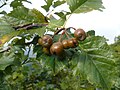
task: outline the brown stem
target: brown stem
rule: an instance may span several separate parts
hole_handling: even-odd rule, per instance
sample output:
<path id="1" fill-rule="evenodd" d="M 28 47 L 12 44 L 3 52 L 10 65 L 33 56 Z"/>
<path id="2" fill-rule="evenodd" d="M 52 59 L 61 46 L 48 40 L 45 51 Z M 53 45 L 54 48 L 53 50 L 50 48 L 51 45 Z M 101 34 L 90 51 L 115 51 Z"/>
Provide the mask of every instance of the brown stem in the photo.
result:
<path id="1" fill-rule="evenodd" d="M 61 34 L 59 40 L 59 42 L 61 42 L 63 35 L 64 34 Z"/>
<path id="2" fill-rule="evenodd" d="M 26 24 L 21 26 L 14 26 L 13 28 L 16 30 L 26 29 L 27 30 L 35 28 L 38 28 L 43 26 L 47 26 L 48 24 L 47 23 L 43 24 L 31 23 L 30 24 Z"/>
<path id="3" fill-rule="evenodd" d="M 67 31 L 65 31 L 65 34 L 69 40 L 70 37 Z"/>
<path id="4" fill-rule="evenodd" d="M 57 30 L 52 37 L 52 38 L 63 30 L 65 30 L 65 28 L 60 28 L 62 29 L 57 29 Z"/>
<path id="5" fill-rule="evenodd" d="M 75 30 L 77 29 L 73 27 L 69 27 L 69 28 L 66 29 L 70 29 L 73 28 L 71 29 Z"/>

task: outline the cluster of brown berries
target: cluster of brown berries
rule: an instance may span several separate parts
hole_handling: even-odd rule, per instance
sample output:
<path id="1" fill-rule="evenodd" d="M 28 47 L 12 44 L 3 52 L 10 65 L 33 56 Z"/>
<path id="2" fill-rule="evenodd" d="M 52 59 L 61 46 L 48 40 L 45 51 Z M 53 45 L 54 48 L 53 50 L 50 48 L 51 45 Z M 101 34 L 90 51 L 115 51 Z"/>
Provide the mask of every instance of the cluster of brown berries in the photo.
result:
<path id="1" fill-rule="evenodd" d="M 52 54 L 59 56 L 61 56 L 63 54 L 64 50 L 64 49 L 73 48 L 77 47 L 78 45 L 78 41 L 82 41 L 85 40 L 86 36 L 86 34 L 84 30 L 82 29 L 75 29 L 74 36 L 75 37 L 70 38 L 68 37 L 67 39 L 61 40 L 61 36 L 57 42 L 53 42 L 53 37 L 57 34 L 59 34 L 57 33 L 63 30 L 64 34 L 63 32 L 60 36 L 64 35 L 65 33 L 67 37 L 68 35 L 67 30 L 66 29 L 62 29 L 60 30 L 52 36 L 48 35 L 44 35 L 44 36 L 38 39 L 39 46 L 40 44 L 43 48 L 43 52 L 46 54 L 50 54 L 54 55 Z"/>

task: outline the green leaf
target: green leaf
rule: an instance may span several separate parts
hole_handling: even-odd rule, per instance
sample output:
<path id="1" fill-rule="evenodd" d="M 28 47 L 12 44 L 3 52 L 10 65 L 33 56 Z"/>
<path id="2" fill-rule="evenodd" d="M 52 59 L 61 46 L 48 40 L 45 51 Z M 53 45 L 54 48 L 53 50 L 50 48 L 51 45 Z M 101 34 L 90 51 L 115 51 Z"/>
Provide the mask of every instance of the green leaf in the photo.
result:
<path id="1" fill-rule="evenodd" d="M 4 46 L 2 45 L 11 39 L 11 38 L 17 35 L 18 35 L 19 31 L 15 31 L 12 26 L 11 24 L 12 20 L 11 18 L 4 16 L 5 17 L 1 17 L 0 20 L 0 46 Z"/>
<path id="2" fill-rule="evenodd" d="M 54 67 L 56 67 L 56 63 L 54 62 L 56 62 L 56 58 L 54 56 L 50 58 L 49 63 L 52 68 L 53 72 L 55 73 L 56 72 L 56 68 Z"/>
<path id="3" fill-rule="evenodd" d="M 37 19 L 39 23 L 47 23 L 48 22 L 46 18 L 41 12 L 36 9 L 32 9 L 30 10 L 29 11 L 29 15 L 33 16 L 37 22 Z"/>
<path id="4" fill-rule="evenodd" d="M 111 86 L 110 85 L 112 81 L 108 79 L 107 75 L 109 75 L 108 71 L 111 71 L 109 70 L 108 70 L 107 66 L 109 67 L 109 65 L 104 64 L 103 62 L 103 64 L 99 62 L 93 61 L 95 60 L 91 58 L 93 57 L 90 57 L 87 53 L 83 52 L 81 54 L 77 55 L 76 60 L 78 60 L 77 65 L 78 66 L 74 68 L 74 73 L 75 75 L 79 75 L 81 72 L 83 76 L 84 74 L 84 78 L 85 76 L 86 78 L 91 84 L 95 84 L 97 88 L 98 87 L 102 87 L 102 89 L 110 90 L 109 89 Z M 102 65 L 99 65 L 100 64 Z"/>
<path id="5" fill-rule="evenodd" d="M 71 13 L 69 12 L 64 12 L 63 14 L 63 10 L 62 12 L 56 12 L 55 14 L 59 16 L 60 18 L 65 19 L 67 18 L 65 17 Z"/>
<path id="6" fill-rule="evenodd" d="M 66 0 L 68 5 L 69 5 L 69 7 L 72 13 L 85 13 L 93 10 L 97 10 L 102 11 L 103 8 L 104 10 L 104 6 L 102 5 L 102 1 L 100 0 Z"/>
<path id="7" fill-rule="evenodd" d="M 93 30 L 91 30 L 87 32 L 87 36 L 95 36 L 95 31 Z"/>
<path id="8" fill-rule="evenodd" d="M 10 6 L 14 8 L 17 8 L 19 6 L 23 6 L 22 2 L 17 0 L 13 0 L 15 1 L 11 2 Z"/>
<path id="9" fill-rule="evenodd" d="M 116 66 L 114 58 L 113 53 L 109 46 L 107 45 L 106 40 L 104 37 L 96 36 L 90 36 L 92 37 L 88 37 L 85 41 L 81 42 L 80 43 L 79 45 L 80 49 L 73 58 L 73 61 L 72 61 L 75 66 L 75 62 L 77 65 L 78 66 L 74 68 L 75 72 L 74 73 L 75 75 L 80 73 L 82 73 L 91 84 L 95 84 L 97 88 L 98 87 L 101 87 L 102 89 L 109 90 L 111 88 L 115 81 L 115 76 L 116 78 L 115 73 L 116 73 L 115 68 Z M 79 70 L 79 73 L 78 72 Z"/>
<path id="10" fill-rule="evenodd" d="M 62 12 L 56 12 L 55 14 L 59 16 L 59 17 L 63 17 L 64 15 L 64 13 Z"/>
<path id="11" fill-rule="evenodd" d="M 52 59 L 51 57 L 50 64 L 54 72 L 54 75 L 58 74 L 59 72 L 65 68 L 65 66 L 64 61 L 59 60 L 57 56 L 54 56 Z"/>
<path id="12" fill-rule="evenodd" d="M 5 70 L 6 67 L 10 65 L 11 65 L 14 60 L 14 56 L 13 58 L 14 54 L 14 53 L 9 54 L 5 53 L 4 53 L 2 57 L 0 59 L 0 70 Z"/>
<path id="13" fill-rule="evenodd" d="M 113 57 L 113 52 L 110 48 L 106 42 L 106 39 L 104 37 L 96 36 L 92 36 L 88 38 L 87 39 L 85 42 L 82 43 L 85 43 L 80 46 L 83 47 L 86 52 L 91 56 L 94 57 L 92 58 L 100 62 L 113 65 L 114 67 L 115 63 L 114 56 Z"/>
<path id="14" fill-rule="evenodd" d="M 19 6 L 24 6 L 23 3 L 23 1 L 31 4 L 31 2 L 26 0 L 15 0 L 11 2 L 10 6 L 14 8 L 17 8 Z"/>
<path id="15" fill-rule="evenodd" d="M 53 74 L 58 74 L 61 70 L 65 69 L 66 66 L 64 61 L 61 61 L 57 59 L 55 61 L 55 73 Z"/>
<path id="16" fill-rule="evenodd" d="M 7 15 L 9 16 L 17 21 L 18 25 L 23 24 L 36 23 L 47 23 L 46 18 L 42 13 L 35 9 L 32 9 L 30 10 L 24 7 L 18 7 L 16 8 Z M 13 25 L 15 24 L 17 23 L 13 23 Z"/>
<path id="17" fill-rule="evenodd" d="M 54 8 L 61 5 L 65 3 L 65 1 L 61 1 L 57 0 L 59 1 L 54 2 L 53 7 L 54 5 Z"/>
<path id="18" fill-rule="evenodd" d="M 64 25 L 66 19 L 65 18 L 61 19 L 63 18 L 58 19 L 58 20 L 53 17 L 54 18 L 51 18 L 49 23 L 48 26 L 49 28 L 53 28 L 60 27 Z"/>
<path id="19" fill-rule="evenodd" d="M 9 22 L 9 19 L 5 17 L 1 17 L 0 20 L 0 37 L 1 37 L 6 34 L 13 32 L 14 30 Z"/>
<path id="20" fill-rule="evenodd" d="M 43 35 L 46 30 L 45 28 L 40 28 L 42 27 L 35 29 L 31 29 L 30 31 L 26 30 L 14 31 L 16 30 L 12 27 L 15 27 L 32 23 L 47 23 L 47 22 L 43 14 L 37 10 L 36 9 L 28 10 L 27 8 L 21 7 L 17 7 L 19 8 L 14 9 L 12 12 L 7 15 L 4 16 L 0 18 L 0 46 L 3 46 L 4 44 L 5 43 L 11 39 L 12 37 L 16 36 L 22 32 L 25 32 L 30 34 L 34 34 L 36 33 L 40 35 Z"/>
<path id="21" fill-rule="evenodd" d="M 81 56 L 83 56 L 79 59 L 83 62 L 78 64 L 81 64 L 77 66 L 82 68 L 81 71 L 85 73 L 87 76 L 87 78 L 89 81 L 90 82 L 93 84 L 95 83 L 98 84 L 98 87 L 100 83 L 102 87 L 103 88 L 108 90 L 109 86 L 108 87 L 108 83 L 105 76 L 104 75 L 105 72 L 100 69 L 102 68 L 98 67 L 97 62 L 93 61 L 95 59 L 91 59 L 93 58 L 88 55 L 86 54 L 88 53 L 82 53 Z M 99 62 L 98 63 L 99 65 Z"/>
<path id="22" fill-rule="evenodd" d="M 53 0 L 46 0 L 46 4 L 48 5 L 40 6 L 48 12 L 50 7 L 51 5 L 52 7 L 52 4 Z"/>

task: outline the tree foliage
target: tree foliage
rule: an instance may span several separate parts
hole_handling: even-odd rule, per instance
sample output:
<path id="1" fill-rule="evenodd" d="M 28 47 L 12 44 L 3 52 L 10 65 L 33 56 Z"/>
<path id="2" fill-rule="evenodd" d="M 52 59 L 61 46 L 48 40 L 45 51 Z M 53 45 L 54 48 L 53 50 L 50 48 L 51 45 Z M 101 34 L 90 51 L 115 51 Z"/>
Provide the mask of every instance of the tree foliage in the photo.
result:
<path id="1" fill-rule="evenodd" d="M 102 11 L 104 7 L 101 0 L 56 0 L 58 1 L 50 0 L 43 0 L 47 3 L 41 7 L 48 13 L 46 17 L 40 10 L 33 9 L 29 9 L 23 6 L 23 1 L 30 3 L 29 1 L 25 0 L 15 0 L 11 2 L 10 6 L 14 9 L 9 13 L 4 14 L 0 19 L 0 90 L 18 90 L 16 89 L 24 90 L 40 90 L 38 89 L 48 90 L 93 90 L 97 88 L 101 90 L 111 90 L 111 88 L 119 88 L 117 78 L 118 80 L 118 68 L 116 63 L 117 61 L 114 54 L 115 54 L 107 43 L 105 38 L 101 36 L 96 36 L 94 30 L 90 30 L 87 32 L 87 38 L 83 41 L 79 41 L 78 46 L 74 48 L 65 49 L 64 57 L 59 57 L 55 55 L 48 55 L 44 53 L 42 46 L 38 44 L 38 39 L 49 32 L 54 33 L 58 32 L 53 39 L 54 42 L 59 41 L 60 36 L 65 33 L 58 34 L 59 29 L 66 29 L 65 25 L 71 14 L 76 13 L 85 13 L 93 10 L 97 10 Z M 59 12 L 49 13 L 52 6 L 53 12 L 59 5 L 59 7 L 64 4 L 67 4 L 69 7 L 69 11 L 62 10 Z M 70 28 L 67 28 L 69 33 L 70 37 L 73 37 L 73 33 Z M 54 14 L 58 15 L 59 19 L 54 18 Z M 63 39 L 67 39 L 64 36 Z"/>
<path id="2" fill-rule="evenodd" d="M 110 45 L 114 52 L 114 56 L 116 59 L 115 58 L 116 62 L 117 68 L 116 70 L 118 77 L 115 83 L 114 87 L 119 89 L 120 87 L 120 44 L 119 46 L 120 42 L 120 36 L 116 36 L 118 37 L 115 37 L 115 42 L 114 43 Z"/>

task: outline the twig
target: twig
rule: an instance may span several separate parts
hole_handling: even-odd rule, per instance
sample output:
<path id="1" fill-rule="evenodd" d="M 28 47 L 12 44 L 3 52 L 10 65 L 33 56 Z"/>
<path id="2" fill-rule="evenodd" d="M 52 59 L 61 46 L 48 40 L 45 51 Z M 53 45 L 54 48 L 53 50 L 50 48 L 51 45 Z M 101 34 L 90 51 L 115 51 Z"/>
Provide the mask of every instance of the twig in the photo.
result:
<path id="1" fill-rule="evenodd" d="M 26 24 L 21 26 L 14 26 L 13 28 L 16 30 L 26 29 L 27 30 L 35 28 L 38 28 L 43 26 L 47 26 L 48 24 L 47 23 L 43 24 L 31 23 L 30 24 Z"/>
<path id="2" fill-rule="evenodd" d="M 77 29 L 73 27 L 69 27 L 69 28 L 66 29 L 71 29 L 71 28 L 75 30 Z"/>
<path id="3" fill-rule="evenodd" d="M 65 35 L 66 35 L 68 39 L 70 38 L 68 33 L 69 32 L 65 31 Z"/>
<path id="4" fill-rule="evenodd" d="M 62 29 L 59 29 L 56 31 L 52 37 L 52 38 L 56 35 L 63 30 L 65 30 L 65 28 L 60 28 Z"/>

